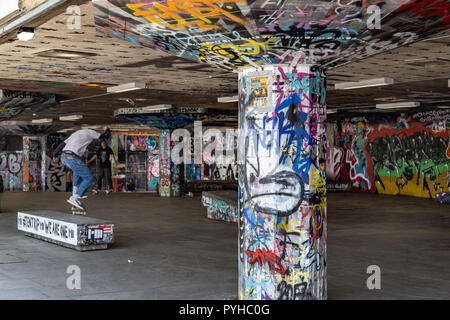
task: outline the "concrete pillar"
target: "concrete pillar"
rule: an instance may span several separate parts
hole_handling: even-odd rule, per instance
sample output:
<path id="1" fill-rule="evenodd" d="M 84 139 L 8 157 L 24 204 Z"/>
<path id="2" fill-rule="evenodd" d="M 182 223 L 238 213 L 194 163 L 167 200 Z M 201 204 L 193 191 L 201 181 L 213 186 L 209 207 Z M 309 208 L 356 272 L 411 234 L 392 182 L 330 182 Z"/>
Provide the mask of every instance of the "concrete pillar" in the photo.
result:
<path id="1" fill-rule="evenodd" d="M 250 68 L 239 69 L 239 131 L 238 154 L 239 176 L 239 299 L 327 299 L 326 271 L 326 207 L 325 168 L 326 158 L 325 141 L 326 95 L 325 76 L 320 70 L 308 65 L 291 66 L 285 65 L 268 65 L 258 69 Z"/>
<path id="2" fill-rule="evenodd" d="M 47 162 L 48 161 L 47 156 L 47 136 L 42 136 L 41 138 L 40 136 L 41 150 L 41 169 L 41 188 L 42 192 L 47 190 L 46 186 Z"/>
<path id="3" fill-rule="evenodd" d="M 159 139 L 160 137 L 160 173 L 159 188 L 158 192 L 161 197 L 170 197 L 171 195 L 170 189 L 171 177 L 171 170 L 170 149 L 171 151 L 170 134 L 171 134 L 169 129 L 161 129 Z"/>
<path id="4" fill-rule="evenodd" d="M 39 137 L 29 136 L 25 136 L 23 139 L 23 191 L 37 191 L 41 190 L 42 184 L 42 171 L 41 166 L 42 162 L 42 158 L 41 149 L 42 151 L 41 141 Z"/>
<path id="5" fill-rule="evenodd" d="M 182 183 L 184 179 L 184 164 L 176 164 L 172 161 L 171 156 L 171 152 L 173 147 L 174 141 L 171 140 L 171 134 L 172 130 L 168 129 L 160 129 L 160 171 L 159 188 L 158 192 L 161 197 L 181 197 L 182 190 Z"/>

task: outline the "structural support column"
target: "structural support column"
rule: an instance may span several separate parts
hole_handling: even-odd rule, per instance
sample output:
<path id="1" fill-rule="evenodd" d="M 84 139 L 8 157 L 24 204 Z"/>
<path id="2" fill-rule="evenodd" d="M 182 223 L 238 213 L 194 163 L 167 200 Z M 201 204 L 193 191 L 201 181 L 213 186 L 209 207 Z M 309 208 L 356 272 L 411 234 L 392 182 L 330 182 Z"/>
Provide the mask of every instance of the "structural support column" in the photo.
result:
<path id="1" fill-rule="evenodd" d="M 159 137 L 160 137 L 160 178 L 159 183 L 158 192 L 161 197 L 170 197 L 171 168 L 170 167 L 171 160 L 170 155 L 170 130 L 166 129 L 161 129 Z"/>
<path id="2" fill-rule="evenodd" d="M 262 68 L 244 68 L 239 72 L 239 130 L 238 156 L 239 168 L 239 299 L 327 299 L 326 269 L 326 205 L 325 170 L 326 156 L 325 143 L 326 93 L 325 76 L 319 69 L 308 65 L 291 66 L 285 65 L 269 65 Z"/>
<path id="3" fill-rule="evenodd" d="M 23 191 L 37 191 L 41 190 L 42 180 L 42 149 L 40 137 L 26 136 L 23 139 Z"/>
<path id="4" fill-rule="evenodd" d="M 41 144 L 41 173 L 40 171 L 41 177 L 41 190 L 43 191 L 47 191 L 46 185 L 47 167 L 48 163 L 47 162 L 47 136 L 42 136 L 41 138 L 40 136 Z"/>
<path id="5" fill-rule="evenodd" d="M 176 164 L 172 161 L 171 157 L 171 153 L 173 145 L 173 141 L 171 141 L 171 129 L 160 129 L 160 171 L 159 188 L 158 192 L 161 197 L 181 197 L 181 183 L 183 178 L 184 172 L 183 168 L 184 164 Z"/>

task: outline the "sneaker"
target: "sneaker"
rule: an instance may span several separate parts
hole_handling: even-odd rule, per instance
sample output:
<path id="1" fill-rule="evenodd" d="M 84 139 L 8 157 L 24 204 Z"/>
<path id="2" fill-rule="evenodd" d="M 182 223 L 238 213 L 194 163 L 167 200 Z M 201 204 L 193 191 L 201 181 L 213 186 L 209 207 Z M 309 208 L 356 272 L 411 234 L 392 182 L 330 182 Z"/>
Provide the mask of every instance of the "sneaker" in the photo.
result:
<path id="1" fill-rule="evenodd" d="M 106 195 L 107 195 L 113 191 L 112 189 L 108 189 L 105 191 Z"/>
<path id="2" fill-rule="evenodd" d="M 88 197 L 85 195 L 81 197 L 80 197 L 76 194 L 77 190 L 74 190 L 72 196 L 76 198 L 85 199 Z"/>
<path id="3" fill-rule="evenodd" d="M 94 194 L 98 194 L 98 190 L 97 189 L 93 189 L 92 191 Z"/>
<path id="4" fill-rule="evenodd" d="M 73 196 L 71 197 L 67 200 L 67 202 L 81 210 L 85 210 L 84 206 L 83 205 L 79 200 L 79 199 Z"/>

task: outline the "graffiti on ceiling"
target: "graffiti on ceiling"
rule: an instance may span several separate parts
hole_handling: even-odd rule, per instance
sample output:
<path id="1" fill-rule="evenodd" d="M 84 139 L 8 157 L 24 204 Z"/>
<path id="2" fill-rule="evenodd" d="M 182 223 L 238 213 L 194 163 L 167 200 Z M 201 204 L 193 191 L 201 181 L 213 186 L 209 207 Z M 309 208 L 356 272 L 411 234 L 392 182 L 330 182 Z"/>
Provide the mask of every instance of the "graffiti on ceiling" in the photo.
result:
<path id="1" fill-rule="evenodd" d="M 158 115 L 156 114 L 124 114 L 117 116 L 120 118 L 126 120 L 134 121 L 152 128 L 164 129 L 181 128 L 187 126 L 191 124 L 195 121 L 195 118 L 187 115 L 174 113 L 162 113 Z"/>
<path id="2" fill-rule="evenodd" d="M 54 94 L 43 94 L 36 92 L 16 91 L 6 90 L 2 90 L 2 95 L 0 101 L 0 121 L 10 119 L 16 116 L 28 108 L 37 114 L 56 106 L 58 103 Z"/>
<path id="3" fill-rule="evenodd" d="M 96 27 L 100 33 L 127 40 L 135 44 L 171 53 L 177 56 L 209 64 L 230 71 L 241 67 L 285 63 L 297 63 L 318 64 L 327 68 L 331 68 L 375 54 L 418 41 L 433 34 L 446 30 L 450 27 L 450 4 L 448 0 L 283 0 L 230 0 L 226 2 L 214 0 L 93 0 Z"/>
<path id="4" fill-rule="evenodd" d="M 122 108 L 115 111 L 114 115 L 119 118 L 125 120 L 134 121 L 149 127 L 161 129 L 168 129 L 185 127 L 191 124 L 196 120 L 201 120 L 205 119 L 207 113 L 207 109 L 189 108 L 176 108 L 169 105 L 162 105 L 160 106 L 167 109 L 155 110 L 150 110 L 146 107 L 140 108 Z"/>
<path id="5" fill-rule="evenodd" d="M 207 109 L 203 108 L 187 108 L 171 107 L 166 110 L 156 110 L 152 111 L 144 107 L 142 108 L 121 108 L 114 111 L 114 116 L 122 119 L 137 122 L 149 127 L 161 129 L 172 129 L 185 127 L 194 123 L 194 121 L 202 121 L 205 123 L 228 123 L 232 122 L 237 123 L 237 116 L 236 111 Z"/>

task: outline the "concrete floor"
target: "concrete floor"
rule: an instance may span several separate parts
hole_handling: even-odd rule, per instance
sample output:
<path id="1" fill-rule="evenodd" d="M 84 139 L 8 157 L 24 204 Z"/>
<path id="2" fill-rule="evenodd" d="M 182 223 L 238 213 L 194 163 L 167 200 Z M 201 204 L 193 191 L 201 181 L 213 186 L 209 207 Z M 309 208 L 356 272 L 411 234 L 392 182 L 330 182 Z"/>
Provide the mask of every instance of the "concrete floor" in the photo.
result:
<path id="1" fill-rule="evenodd" d="M 90 216 L 112 220 L 115 224 L 116 244 L 109 250 L 82 253 L 27 237 L 16 230 L 16 211 L 21 210 L 48 209 L 69 212 L 65 200 L 69 195 L 62 193 L 0 193 L 1 206 L 0 221 L 0 253 L 8 253 L 27 262 L 0 265 L 0 299 L 237 299 L 237 225 L 206 220 L 206 208 L 201 206 L 201 198 L 164 199 L 152 194 L 121 193 L 102 198 L 90 194 L 86 202 Z M 328 199 L 328 299 L 450 299 L 450 208 L 428 199 L 348 193 L 330 193 Z M 368 290 L 366 286 L 367 275 L 366 268 L 370 265 L 378 265 L 381 269 L 381 290 Z M 68 265 L 78 265 L 81 269 L 81 290 L 67 290 L 66 285 Z"/>

